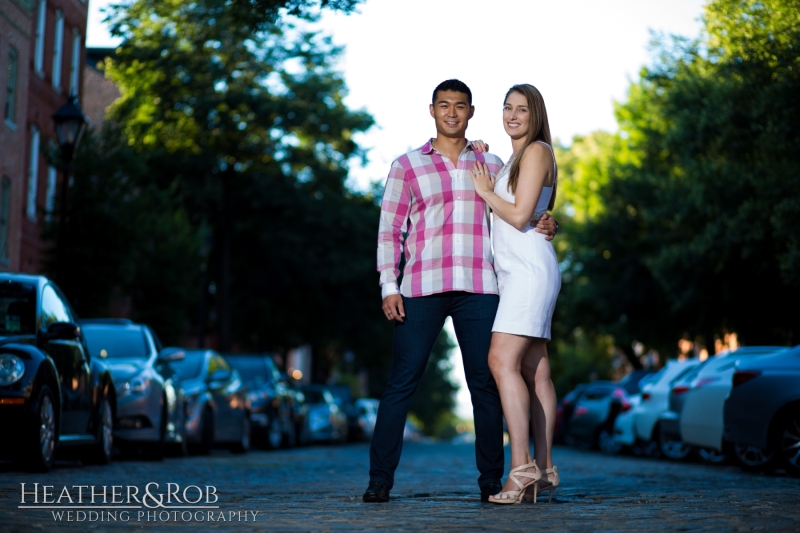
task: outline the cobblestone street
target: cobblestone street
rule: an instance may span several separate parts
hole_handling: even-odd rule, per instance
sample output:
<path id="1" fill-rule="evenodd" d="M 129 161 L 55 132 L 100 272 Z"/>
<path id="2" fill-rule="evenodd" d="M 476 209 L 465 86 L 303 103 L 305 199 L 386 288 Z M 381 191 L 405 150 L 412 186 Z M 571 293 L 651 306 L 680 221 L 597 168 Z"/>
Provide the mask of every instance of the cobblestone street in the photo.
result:
<path id="1" fill-rule="evenodd" d="M 788 477 L 747 474 L 734 467 L 716 467 L 631 457 L 609 457 L 593 452 L 558 447 L 553 454 L 563 480 L 552 504 L 497 506 L 479 502 L 473 445 L 427 444 L 406 444 L 390 504 L 363 504 L 360 497 L 367 484 L 368 445 L 358 444 L 335 447 L 313 447 L 273 452 L 256 451 L 242 456 L 219 451 L 211 456 L 170 459 L 163 462 L 117 461 L 108 466 L 90 467 L 62 462 L 49 474 L 29 474 L 13 470 L 9 465 L 0 465 L 0 531 L 7 532 L 54 531 L 163 531 L 194 528 L 218 531 L 454 531 L 664 531 L 796 531 L 800 525 L 800 481 Z M 54 519 L 52 509 L 21 508 L 21 484 L 25 482 L 25 505 L 43 505 L 45 485 L 53 486 L 47 501 L 55 502 L 66 485 L 76 505 L 77 485 L 94 486 L 97 494 L 106 484 L 110 504 L 113 485 L 137 486 L 141 496 L 150 481 L 160 484 L 151 488 L 153 494 L 168 492 L 167 482 L 180 485 L 179 499 L 188 485 L 196 485 L 184 495 L 193 503 L 207 484 L 217 488 L 209 500 L 219 508 L 154 510 L 144 507 L 128 510 L 128 521 L 123 521 L 122 507 L 82 509 L 83 516 L 73 509 L 72 521 Z M 116 521 L 88 520 L 88 511 L 116 513 Z M 81 503 L 87 503 L 87 487 Z M 121 488 L 122 500 L 127 489 Z"/>

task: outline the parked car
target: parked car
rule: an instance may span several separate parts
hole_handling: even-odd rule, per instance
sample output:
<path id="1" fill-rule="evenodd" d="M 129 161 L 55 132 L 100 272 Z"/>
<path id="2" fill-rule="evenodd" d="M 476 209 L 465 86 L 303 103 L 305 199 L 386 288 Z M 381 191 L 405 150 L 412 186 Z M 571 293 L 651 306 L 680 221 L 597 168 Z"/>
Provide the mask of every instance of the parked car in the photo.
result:
<path id="1" fill-rule="evenodd" d="M 184 392 L 177 373 L 169 364 L 185 357 L 181 350 L 164 351 L 158 338 L 148 326 L 123 319 L 89 319 L 80 321 L 92 357 L 105 361 L 111 372 L 117 394 L 117 407 L 114 430 L 115 443 L 125 455 L 131 455 L 141 447 L 147 457 L 159 460 L 163 458 L 168 450 L 180 455 L 184 454 L 186 449 Z"/>
<path id="2" fill-rule="evenodd" d="M 657 373 L 652 376 L 642 387 L 640 399 L 630 412 L 631 430 L 629 434 L 625 429 L 624 422 L 626 417 L 620 417 L 616 423 L 620 426 L 620 433 L 615 426 L 615 437 L 624 435 L 622 443 L 633 447 L 635 451 L 647 456 L 660 456 L 661 452 L 658 439 L 658 419 L 668 408 L 669 394 L 673 384 L 700 362 L 696 359 L 691 359 L 684 361 L 670 361 Z"/>
<path id="3" fill-rule="evenodd" d="M 800 345 L 771 355 L 740 360 L 732 378 L 732 389 L 724 407 L 725 440 L 733 443 L 737 460 L 747 469 L 770 469 L 775 466 L 782 467 L 795 476 L 800 475 Z"/>
<path id="4" fill-rule="evenodd" d="M 573 414 L 570 420 L 568 431 L 564 434 L 565 440 L 568 444 L 584 444 L 596 449 L 600 447 L 602 440 L 612 440 L 611 428 L 607 427 L 606 423 L 612 410 L 612 399 L 617 398 L 623 398 L 627 396 L 624 390 L 615 383 L 608 381 L 595 381 L 588 384 L 576 402 Z"/>
<path id="5" fill-rule="evenodd" d="M 680 418 L 687 392 L 689 391 L 692 383 L 704 365 L 707 364 L 715 358 L 710 358 L 696 364 L 686 372 L 673 381 L 668 397 L 668 409 L 659 415 L 657 426 L 658 430 L 657 435 L 660 450 L 663 455 L 669 459 L 679 461 L 686 459 L 695 451 L 694 447 L 684 442 L 681 437 L 680 428 Z"/>
<path id="6" fill-rule="evenodd" d="M 301 388 L 309 408 L 308 421 L 308 427 L 309 441 L 323 441 L 335 443 L 342 443 L 347 441 L 348 435 L 348 425 L 345 413 L 341 411 L 329 389 L 321 385 L 306 385 Z"/>
<path id="7" fill-rule="evenodd" d="M 116 394 L 111 374 L 106 364 L 90 354 L 76 316 L 67 300 L 55 284 L 46 277 L 17 274 L 0 274 L 0 418 L 3 422 L 6 437 L 0 440 L 1 455 L 16 460 L 35 471 L 45 471 L 51 468 L 56 450 L 68 451 L 71 447 L 85 463 L 105 464 L 111 460 L 113 437 L 113 422 L 116 409 Z"/>
<path id="8" fill-rule="evenodd" d="M 760 346 L 756 347 L 743 347 L 735 351 L 719 354 L 700 368 L 687 393 L 680 419 L 680 430 L 682 441 L 699 449 L 702 458 L 712 462 L 718 462 L 726 459 L 728 448 L 723 439 L 724 431 L 724 403 L 732 387 L 731 379 L 735 369 L 736 363 L 744 359 L 756 358 L 787 349 L 780 346 Z"/>
<path id="9" fill-rule="evenodd" d="M 255 442 L 273 449 L 283 446 L 294 446 L 296 442 L 296 430 L 292 410 L 293 397 L 286 382 L 271 357 L 264 355 L 230 355 L 225 358 L 240 374 L 248 390 L 253 437 Z"/>
<path id="10" fill-rule="evenodd" d="M 346 415 L 348 426 L 348 439 L 353 440 L 363 440 L 364 436 L 361 433 L 361 428 L 359 424 L 359 419 L 358 412 L 349 385 L 329 385 L 327 386 L 340 409 Z"/>
<path id="11" fill-rule="evenodd" d="M 565 442 L 564 436 L 568 433 L 570 420 L 574 412 L 575 404 L 583 392 L 586 388 L 586 384 L 579 384 L 560 401 L 557 410 L 554 432 L 554 442 L 558 443 Z"/>
<path id="12" fill-rule="evenodd" d="M 360 430 L 360 434 L 364 440 L 368 441 L 372 439 L 377 418 L 377 413 L 379 405 L 379 400 L 370 398 L 360 398 L 355 401 L 355 404 L 358 415 L 358 423 Z"/>
<path id="13" fill-rule="evenodd" d="M 244 453 L 250 449 L 251 433 L 250 410 L 244 384 L 238 372 L 232 368 L 220 354 L 212 350 L 185 350 L 183 359 L 172 363 L 182 380 L 186 398 L 186 429 L 190 450 L 202 454 L 207 454 L 218 445 L 226 446 L 236 453 Z"/>

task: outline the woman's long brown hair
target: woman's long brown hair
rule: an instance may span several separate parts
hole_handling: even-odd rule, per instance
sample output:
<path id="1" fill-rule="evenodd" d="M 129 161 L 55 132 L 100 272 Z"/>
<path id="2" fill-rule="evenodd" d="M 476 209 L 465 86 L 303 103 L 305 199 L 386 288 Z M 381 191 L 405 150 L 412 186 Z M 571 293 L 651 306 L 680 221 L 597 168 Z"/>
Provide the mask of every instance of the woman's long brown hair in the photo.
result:
<path id="1" fill-rule="evenodd" d="M 526 148 L 531 144 L 537 141 L 542 141 L 546 143 L 552 148 L 552 144 L 547 114 L 544 100 L 540 92 L 533 86 L 529 84 L 516 84 L 509 89 L 504 100 L 504 106 L 511 92 L 517 92 L 526 98 L 530 114 L 529 127 L 525 140 L 524 146 L 520 149 L 509 170 L 509 189 L 511 193 L 515 194 L 520 172 L 520 164 Z M 553 191 L 548 210 L 553 210 L 556 194 L 556 174 L 553 178 Z M 557 175 L 557 168 L 554 163 L 555 172 Z"/>

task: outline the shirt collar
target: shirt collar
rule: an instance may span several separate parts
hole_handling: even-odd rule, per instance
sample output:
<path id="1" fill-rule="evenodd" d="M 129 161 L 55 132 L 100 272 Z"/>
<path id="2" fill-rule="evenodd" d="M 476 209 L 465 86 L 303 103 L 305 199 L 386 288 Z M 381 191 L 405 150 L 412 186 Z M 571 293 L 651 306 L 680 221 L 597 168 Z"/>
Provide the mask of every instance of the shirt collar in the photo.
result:
<path id="1" fill-rule="evenodd" d="M 433 146 L 433 138 L 430 138 L 421 148 L 421 152 L 425 155 L 429 155 L 435 150 Z M 468 139 L 467 144 L 467 150 L 473 150 L 471 143 Z"/>

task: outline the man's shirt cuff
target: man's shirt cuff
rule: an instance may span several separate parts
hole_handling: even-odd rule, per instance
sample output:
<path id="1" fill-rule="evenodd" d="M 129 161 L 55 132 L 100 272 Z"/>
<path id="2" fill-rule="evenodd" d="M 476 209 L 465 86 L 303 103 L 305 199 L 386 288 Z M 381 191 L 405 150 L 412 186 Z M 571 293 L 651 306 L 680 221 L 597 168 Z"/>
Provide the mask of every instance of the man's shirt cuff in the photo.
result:
<path id="1" fill-rule="evenodd" d="M 381 293 L 382 295 L 382 299 L 384 299 L 388 296 L 394 294 L 398 294 L 399 292 L 396 282 L 389 282 L 382 284 L 382 289 Z"/>

